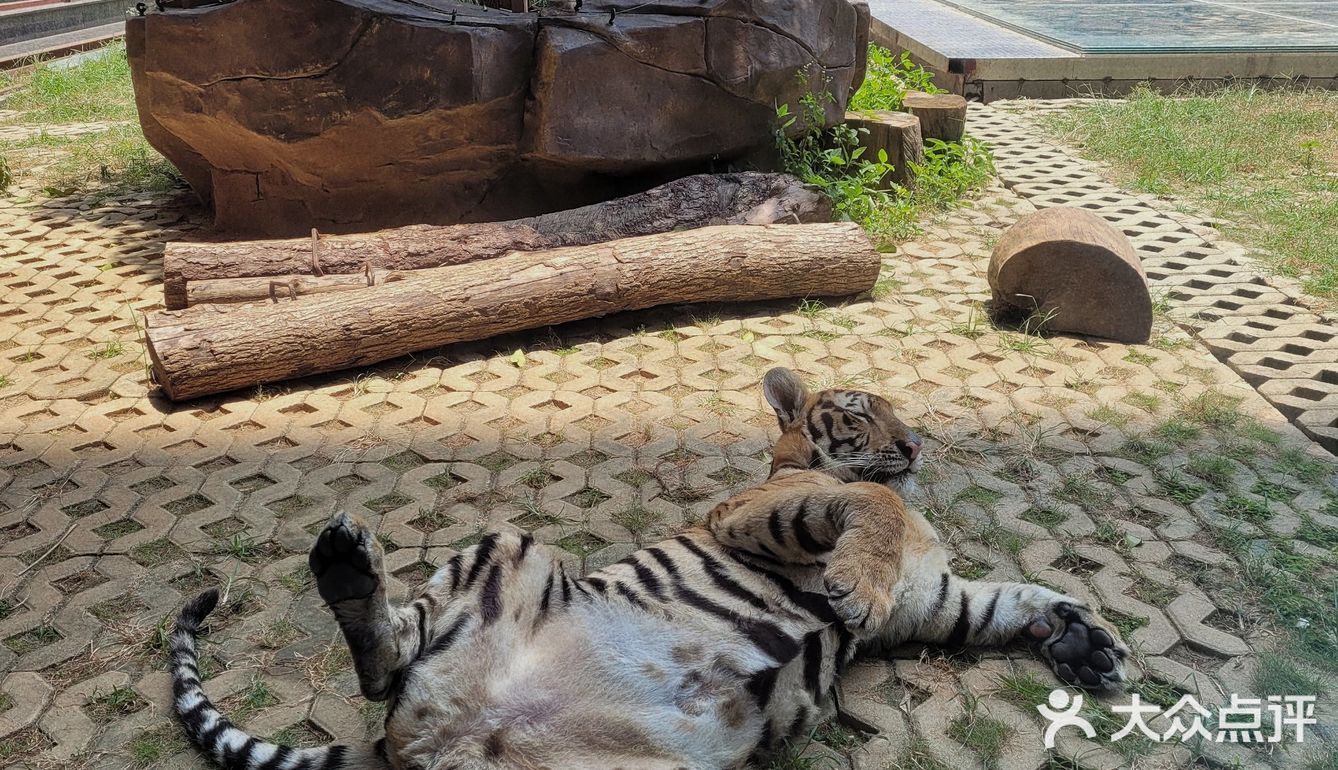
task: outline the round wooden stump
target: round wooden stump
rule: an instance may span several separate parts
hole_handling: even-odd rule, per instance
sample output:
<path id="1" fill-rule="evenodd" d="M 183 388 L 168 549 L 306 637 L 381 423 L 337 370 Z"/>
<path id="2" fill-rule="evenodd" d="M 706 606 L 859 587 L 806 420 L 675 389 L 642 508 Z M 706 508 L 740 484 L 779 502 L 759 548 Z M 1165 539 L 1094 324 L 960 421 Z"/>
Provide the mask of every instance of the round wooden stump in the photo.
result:
<path id="1" fill-rule="evenodd" d="M 884 180 L 906 185 L 914 178 L 910 163 L 922 164 L 924 160 L 924 148 L 920 130 L 920 122 L 916 117 L 907 113 L 888 111 L 871 111 L 867 112 L 846 112 L 846 124 L 860 132 L 860 145 L 866 148 L 864 159 L 877 160 L 880 150 L 886 152 L 887 158 L 893 169 Z"/>
<path id="2" fill-rule="evenodd" d="M 1141 262 L 1127 238 L 1095 213 L 1080 208 L 1054 207 L 1024 217 L 1004 234 L 993 251 L 988 272 L 996 313 L 1034 318 L 1032 330 L 1042 325 L 1047 330 L 1082 334 L 1138 344 L 1149 340 L 1152 323 L 1151 300 Z"/>
<path id="3" fill-rule="evenodd" d="M 910 92 L 904 97 L 903 108 L 910 114 L 918 118 L 921 125 L 921 134 L 924 140 L 937 139 L 949 143 L 960 142 L 963 138 L 967 111 L 967 102 L 964 97 L 954 94 L 929 94 L 921 92 Z"/>

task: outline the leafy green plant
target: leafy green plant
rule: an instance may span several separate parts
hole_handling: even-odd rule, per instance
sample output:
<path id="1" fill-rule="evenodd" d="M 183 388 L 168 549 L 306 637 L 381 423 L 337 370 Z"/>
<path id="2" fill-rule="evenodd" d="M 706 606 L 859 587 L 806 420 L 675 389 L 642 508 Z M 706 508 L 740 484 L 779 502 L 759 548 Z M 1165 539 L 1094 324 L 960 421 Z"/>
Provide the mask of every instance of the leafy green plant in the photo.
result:
<path id="1" fill-rule="evenodd" d="M 876 159 L 867 157 L 865 148 L 861 146 L 864 129 L 856 130 L 845 123 L 826 129 L 826 109 L 834 97 L 825 92 L 805 94 L 796 112 L 788 104 L 777 107 L 776 145 L 785 171 L 822 190 L 831 199 L 838 218 L 860 223 L 882 246 L 906 238 L 918 231 L 918 221 L 925 212 L 948 209 L 965 195 L 983 186 L 994 174 L 993 158 L 982 144 L 968 137 L 960 144 L 931 140 L 926 146 L 923 162 L 910 165 L 916 182 L 904 187 L 888 180 L 893 169 L 885 152 L 880 150 Z M 877 83 L 872 77 L 865 86 Z"/>
<path id="2" fill-rule="evenodd" d="M 805 182 L 821 189 L 832 201 L 834 209 L 840 218 L 863 223 L 869 220 L 876 208 L 891 203 L 891 193 L 881 182 L 892 170 L 884 151 L 875 162 L 864 158 L 865 148 L 860 145 L 860 133 L 845 123 L 825 130 L 826 106 L 833 98 L 829 91 L 810 93 L 801 98 L 799 113 L 792 113 L 788 104 L 777 107 L 777 144 L 784 168 Z"/>
<path id="3" fill-rule="evenodd" d="M 852 111 L 875 110 L 899 110 L 907 92 L 942 93 L 932 82 L 932 74 L 913 62 L 909 52 L 903 52 L 898 56 L 888 49 L 872 44 L 868 48 L 867 67 L 865 81 L 858 91 L 852 96 L 849 106 Z"/>

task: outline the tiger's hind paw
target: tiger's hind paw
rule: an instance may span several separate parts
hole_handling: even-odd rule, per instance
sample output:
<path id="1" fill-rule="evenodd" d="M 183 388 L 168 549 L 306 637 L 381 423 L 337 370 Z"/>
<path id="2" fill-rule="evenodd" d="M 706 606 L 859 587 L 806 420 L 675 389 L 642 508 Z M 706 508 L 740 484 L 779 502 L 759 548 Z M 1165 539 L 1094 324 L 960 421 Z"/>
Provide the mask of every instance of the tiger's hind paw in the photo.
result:
<path id="1" fill-rule="evenodd" d="M 373 535 L 367 527 L 343 512 L 336 513 L 319 535 L 309 555 L 309 565 L 316 578 L 318 590 L 323 600 L 328 604 L 371 597 L 380 588 L 382 568 L 381 553 Z"/>

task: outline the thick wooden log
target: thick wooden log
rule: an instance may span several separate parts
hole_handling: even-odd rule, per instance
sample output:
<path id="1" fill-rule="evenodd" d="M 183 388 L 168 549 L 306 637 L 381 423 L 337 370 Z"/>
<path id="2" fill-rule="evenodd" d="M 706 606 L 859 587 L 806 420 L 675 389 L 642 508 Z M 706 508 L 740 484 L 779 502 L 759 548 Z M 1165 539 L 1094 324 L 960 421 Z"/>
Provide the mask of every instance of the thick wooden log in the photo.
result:
<path id="1" fill-rule="evenodd" d="M 640 237 L 587 246 L 508 254 L 491 261 L 417 271 L 412 278 L 336 294 L 319 294 L 280 304 L 200 307 L 154 314 L 146 322 L 146 342 L 157 381 L 170 399 L 183 400 L 267 382 L 376 363 L 397 356 L 462 341 L 670 303 L 751 301 L 789 297 L 850 295 L 872 288 L 880 268 L 880 257 L 861 228 L 851 222 L 795 226 L 719 226 Z"/>
<path id="2" fill-rule="evenodd" d="M 1025 216 L 1002 235 L 993 251 L 987 275 L 992 291 L 995 317 L 1029 325 L 1032 332 L 1059 331 L 1102 337 L 1128 343 L 1143 343 L 1149 339 L 1153 320 L 1151 299 L 1141 261 L 1126 236 L 1095 213 L 1079 207 L 1054 207 Z"/>
<path id="3" fill-rule="evenodd" d="M 960 142 L 964 134 L 967 109 L 967 103 L 964 97 L 954 94 L 928 94 L 920 92 L 910 92 L 903 98 L 903 108 L 910 114 L 920 119 L 922 137 L 926 140 L 937 139 L 946 142 Z"/>
<path id="4" fill-rule="evenodd" d="M 250 281 L 232 285 L 215 285 L 195 293 L 188 286 L 194 281 L 268 277 L 290 284 L 294 277 L 358 273 L 370 270 L 405 270 L 431 268 L 493 258 L 512 251 L 534 251 L 719 224 L 805 223 L 831 221 L 831 207 L 826 197 L 787 174 L 744 173 L 688 176 L 634 195 L 585 207 L 507 222 L 445 226 L 409 226 L 369 234 L 242 242 L 173 242 L 166 246 L 163 263 L 165 307 L 181 310 L 194 302 L 241 302 L 267 299 L 269 284 Z M 324 286 L 333 291 L 347 282 L 299 282 L 299 288 Z"/>
<path id="5" fill-rule="evenodd" d="M 890 111 L 873 111 L 869 112 L 847 112 L 846 123 L 856 129 L 865 129 L 860 134 L 861 145 L 866 148 L 864 157 L 870 160 L 877 160 L 879 151 L 885 151 L 893 170 L 884 180 L 906 185 L 913 177 L 911 163 L 922 163 L 924 158 L 924 148 L 921 136 L 919 119 L 907 113 Z"/>

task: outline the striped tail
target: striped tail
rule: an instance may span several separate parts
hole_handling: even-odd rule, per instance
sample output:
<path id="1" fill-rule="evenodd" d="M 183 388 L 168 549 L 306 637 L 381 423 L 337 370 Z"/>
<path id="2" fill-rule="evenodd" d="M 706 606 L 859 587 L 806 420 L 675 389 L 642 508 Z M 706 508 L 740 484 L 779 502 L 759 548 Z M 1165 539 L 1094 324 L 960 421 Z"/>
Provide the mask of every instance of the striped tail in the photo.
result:
<path id="1" fill-rule="evenodd" d="M 200 624 L 215 607 L 219 599 L 218 589 L 210 589 L 187 603 L 179 615 L 171 641 L 172 670 L 174 683 L 174 699 L 176 714 L 192 741 L 205 753 L 226 770 L 377 770 L 390 767 L 381 750 L 384 744 L 380 741 L 370 750 L 337 745 L 304 749 L 295 749 L 260 740 L 235 727 L 215 706 L 203 691 L 199 674 L 196 639 Z"/>

